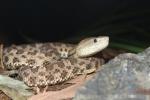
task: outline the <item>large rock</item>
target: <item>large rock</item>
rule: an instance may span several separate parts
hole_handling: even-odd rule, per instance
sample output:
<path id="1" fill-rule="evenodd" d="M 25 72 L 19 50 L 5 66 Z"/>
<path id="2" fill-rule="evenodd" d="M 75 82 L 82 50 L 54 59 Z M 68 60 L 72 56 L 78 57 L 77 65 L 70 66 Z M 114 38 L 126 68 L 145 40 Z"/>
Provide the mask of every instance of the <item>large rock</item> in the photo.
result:
<path id="1" fill-rule="evenodd" d="M 143 52 L 138 54 L 134 54 L 130 53 L 122 54 L 116 57 L 103 66 L 102 65 L 102 69 L 97 72 L 93 79 L 88 81 L 85 86 L 81 87 L 76 94 L 74 98 L 74 100 L 150 100 L 150 47 Z"/>

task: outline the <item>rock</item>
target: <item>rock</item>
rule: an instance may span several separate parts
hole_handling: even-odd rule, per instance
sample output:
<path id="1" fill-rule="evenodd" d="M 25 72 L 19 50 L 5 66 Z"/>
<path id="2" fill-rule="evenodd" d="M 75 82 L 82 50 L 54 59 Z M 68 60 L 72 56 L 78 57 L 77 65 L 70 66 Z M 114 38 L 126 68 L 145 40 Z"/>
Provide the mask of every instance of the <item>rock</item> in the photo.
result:
<path id="1" fill-rule="evenodd" d="M 11 98 L 13 99 L 11 100 L 25 100 L 29 97 L 33 95 L 34 94 L 30 91 L 27 91 L 31 89 L 23 83 L 25 82 L 23 82 L 19 81 L 6 76 L 0 75 L 0 90 L 1 90 L 7 95 Z"/>
<path id="2" fill-rule="evenodd" d="M 74 98 L 74 100 L 150 100 L 150 46 L 149 48 L 142 52 L 143 53 L 135 54 L 130 53 L 122 54 L 121 54 L 110 61 L 106 64 L 102 66 L 101 70 L 99 70 L 92 80 L 90 80 L 82 87 L 78 90 Z"/>

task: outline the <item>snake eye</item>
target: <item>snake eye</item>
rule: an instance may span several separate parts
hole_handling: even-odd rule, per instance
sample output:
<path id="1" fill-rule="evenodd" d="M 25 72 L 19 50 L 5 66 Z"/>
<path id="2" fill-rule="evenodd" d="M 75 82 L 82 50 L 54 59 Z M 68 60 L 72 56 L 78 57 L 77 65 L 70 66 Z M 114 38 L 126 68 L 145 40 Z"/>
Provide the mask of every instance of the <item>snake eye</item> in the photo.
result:
<path id="1" fill-rule="evenodd" d="M 97 39 L 94 39 L 94 43 L 98 42 L 97 41 Z"/>

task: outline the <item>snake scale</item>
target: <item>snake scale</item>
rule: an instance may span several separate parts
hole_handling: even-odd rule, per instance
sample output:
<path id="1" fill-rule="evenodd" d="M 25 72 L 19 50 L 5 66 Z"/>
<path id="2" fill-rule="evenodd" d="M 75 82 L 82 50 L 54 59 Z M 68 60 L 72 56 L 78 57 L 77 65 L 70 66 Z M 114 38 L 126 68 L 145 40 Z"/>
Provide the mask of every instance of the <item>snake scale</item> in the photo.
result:
<path id="1" fill-rule="evenodd" d="M 93 37 L 87 38 L 83 40 L 76 45 L 72 44 L 64 43 L 38 43 L 30 44 L 14 45 L 7 47 L 3 48 L 2 55 L 2 62 L 5 69 L 10 70 L 17 70 L 18 74 L 27 85 L 31 87 L 35 87 L 52 85 L 61 83 L 67 80 L 71 79 L 80 74 L 87 74 L 92 72 L 96 70 L 99 66 L 103 64 L 103 59 L 92 57 L 90 57 L 108 46 L 109 37 L 105 36 L 100 36 L 98 37 Z"/>

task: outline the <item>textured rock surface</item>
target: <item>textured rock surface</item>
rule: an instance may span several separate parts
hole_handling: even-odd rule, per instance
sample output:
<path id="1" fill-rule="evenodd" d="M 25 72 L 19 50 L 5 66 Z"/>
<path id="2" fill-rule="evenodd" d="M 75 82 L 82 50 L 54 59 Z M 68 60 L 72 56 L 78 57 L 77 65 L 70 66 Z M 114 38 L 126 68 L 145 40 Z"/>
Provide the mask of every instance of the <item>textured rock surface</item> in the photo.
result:
<path id="1" fill-rule="evenodd" d="M 4 92 L 5 94 L 11 98 L 13 99 L 11 100 L 26 100 L 29 96 L 33 95 L 33 93 L 27 90 L 30 89 L 29 87 L 24 84 L 24 82 L 19 81 L 6 76 L 0 75 L 0 90 Z"/>
<path id="2" fill-rule="evenodd" d="M 79 89 L 74 98 L 74 100 L 150 100 L 150 47 L 143 52 L 136 55 L 137 54 L 125 53 L 127 54 L 122 54 L 118 56 L 112 60 L 107 63 L 107 64 L 103 66 L 101 70 L 97 72 L 93 79 L 87 82 L 86 85 Z"/>

